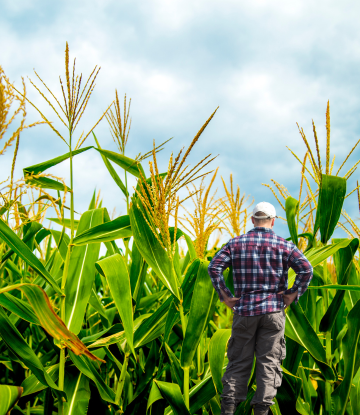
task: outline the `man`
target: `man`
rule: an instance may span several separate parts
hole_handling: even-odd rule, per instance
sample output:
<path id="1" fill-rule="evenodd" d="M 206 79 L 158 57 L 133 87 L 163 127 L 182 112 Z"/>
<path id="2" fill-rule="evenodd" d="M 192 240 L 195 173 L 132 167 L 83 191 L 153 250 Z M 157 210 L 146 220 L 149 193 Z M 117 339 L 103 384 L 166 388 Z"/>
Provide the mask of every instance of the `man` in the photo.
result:
<path id="1" fill-rule="evenodd" d="M 277 216 L 274 206 L 266 202 L 261 202 L 255 206 L 251 219 L 254 226 L 248 233 L 231 239 L 214 257 L 208 268 L 209 275 L 221 301 L 234 310 L 232 334 L 229 340 L 227 354 L 229 361 L 226 371 L 222 379 L 223 387 L 221 409 L 221 415 L 233 415 L 239 403 L 245 401 L 247 396 L 247 386 L 251 372 L 255 352 L 256 360 L 256 376 L 257 390 L 250 404 L 254 406 L 254 415 L 267 415 L 282 380 L 282 371 L 280 365 L 286 354 L 284 334 L 285 322 L 284 308 L 297 301 L 306 290 L 312 277 L 312 265 L 295 245 L 276 235 L 272 229 Z M 232 265 L 235 298 L 226 286 L 222 271 Z M 288 290 L 288 270 L 290 266 L 297 275 L 293 286 Z"/>

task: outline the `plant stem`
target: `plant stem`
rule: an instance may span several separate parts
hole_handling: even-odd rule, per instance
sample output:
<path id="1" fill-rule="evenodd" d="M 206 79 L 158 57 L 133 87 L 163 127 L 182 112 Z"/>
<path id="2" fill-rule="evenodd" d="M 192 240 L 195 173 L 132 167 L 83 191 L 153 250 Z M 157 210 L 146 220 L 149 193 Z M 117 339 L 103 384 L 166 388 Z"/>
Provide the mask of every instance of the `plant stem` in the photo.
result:
<path id="1" fill-rule="evenodd" d="M 330 382 L 326 380 L 325 385 L 325 402 L 324 415 L 331 415 L 331 400 L 332 386 Z M 332 349 L 331 338 L 331 332 L 327 331 L 325 335 L 325 342 L 326 360 L 328 365 L 331 366 L 332 358 L 332 352 L 331 347 Z M 324 315 L 329 307 L 329 295 L 328 290 L 322 290 L 324 301 Z M 325 259 L 323 266 L 323 276 L 326 283 L 328 279 L 327 266 L 327 262 Z"/>
<path id="2" fill-rule="evenodd" d="M 182 303 L 181 303 L 179 307 L 180 313 L 181 322 L 182 326 L 183 337 L 185 338 L 186 328 L 186 322 L 185 318 L 184 311 Z"/>
<path id="3" fill-rule="evenodd" d="M 74 236 L 74 204 L 73 181 L 73 166 L 72 143 L 72 128 L 69 122 L 69 136 L 70 168 L 70 202 L 71 224 L 71 231 L 70 240 L 67 251 L 62 278 L 61 284 L 61 288 L 63 295 L 60 300 L 60 316 L 64 323 L 65 321 L 65 296 L 64 294 L 67 277 L 69 269 L 70 259 L 72 248 L 72 244 Z M 60 353 L 59 372 L 59 376 L 58 385 L 60 390 L 64 390 L 65 364 L 65 348 L 61 348 Z M 62 399 L 59 397 L 58 406 L 58 415 L 63 415 L 64 408 Z"/>
<path id="4" fill-rule="evenodd" d="M 189 409 L 190 405 L 189 404 L 189 367 L 185 367 L 184 370 L 184 398 L 186 407 Z"/>
<path id="5" fill-rule="evenodd" d="M 115 402 L 118 406 L 119 405 L 125 381 L 125 379 L 127 371 L 128 359 L 129 361 L 130 353 L 128 352 L 126 352 L 121 372 L 119 381 L 118 382 L 115 400 Z"/>

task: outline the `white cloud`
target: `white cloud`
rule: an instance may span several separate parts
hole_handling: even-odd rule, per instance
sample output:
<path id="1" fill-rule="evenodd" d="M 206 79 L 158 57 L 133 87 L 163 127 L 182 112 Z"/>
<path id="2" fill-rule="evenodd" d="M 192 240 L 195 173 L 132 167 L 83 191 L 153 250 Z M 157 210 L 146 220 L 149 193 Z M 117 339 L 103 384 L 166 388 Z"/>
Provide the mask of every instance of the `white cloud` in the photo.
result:
<path id="1" fill-rule="evenodd" d="M 151 149 L 153 138 L 158 143 L 172 136 L 174 140 L 161 155 L 162 168 L 166 168 L 170 147 L 176 151 L 189 142 L 217 105 L 221 107 L 191 155 L 190 161 L 195 162 L 209 152 L 219 154 L 220 174 L 227 177 L 231 171 L 243 191 L 262 199 L 268 194 L 260 185 L 272 178 L 284 183 L 294 194 L 298 191 L 299 166 L 284 146 L 288 145 L 302 157 L 305 149 L 294 122 L 299 121 L 312 143 L 311 118 L 316 122 L 321 145 L 324 152 L 326 102 L 330 98 L 332 123 L 332 149 L 337 155 L 336 163 L 340 163 L 357 140 L 360 85 L 357 70 L 360 60 L 360 35 L 358 29 L 359 4 L 352 1 L 271 1 L 259 0 L 249 1 L 227 0 L 220 2 L 214 0 L 184 1 L 150 0 L 146 2 L 134 1 L 87 1 L 50 3 L 43 0 L 32 2 L 7 2 L 3 2 L 3 13 L 0 19 L 0 36 L 4 39 L 0 63 L 10 78 L 20 84 L 20 75 L 32 75 L 34 66 L 50 88 L 59 94 L 58 74 L 63 75 L 65 42 L 69 40 L 71 56 L 77 56 L 77 68 L 87 77 L 96 63 L 102 66 L 96 88 L 78 133 L 91 127 L 114 97 L 114 88 L 122 96 L 125 92 L 132 97 L 132 130 L 128 147 L 130 156 Z M 116 184 L 112 184 L 100 158 L 93 150 L 76 159 L 77 208 L 85 210 L 95 186 L 102 189 L 105 203 L 111 207 L 122 203 Z M 23 134 L 17 166 L 17 174 L 21 175 L 21 168 L 67 152 L 66 147 L 44 126 Z M 104 121 L 96 130 L 102 146 L 115 149 Z M 29 97 L 47 113 L 51 113 L 40 97 L 28 86 Z M 2 177 L 8 175 L 11 152 L 2 163 Z M 68 178 L 67 170 L 60 166 L 53 171 Z M 29 109 L 29 121 L 40 118 L 35 112 Z M 359 159 L 359 152 L 355 152 L 351 161 Z M 88 146 L 94 142 L 89 136 Z"/>

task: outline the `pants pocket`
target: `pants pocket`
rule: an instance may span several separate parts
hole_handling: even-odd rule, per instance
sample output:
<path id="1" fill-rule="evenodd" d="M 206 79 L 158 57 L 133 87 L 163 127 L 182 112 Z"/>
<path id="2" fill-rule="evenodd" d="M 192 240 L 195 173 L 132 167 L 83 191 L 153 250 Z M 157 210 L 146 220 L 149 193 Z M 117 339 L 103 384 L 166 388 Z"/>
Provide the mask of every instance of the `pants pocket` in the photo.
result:
<path id="1" fill-rule="evenodd" d="M 279 388 L 281 386 L 283 374 L 282 371 L 282 369 L 278 367 L 275 368 L 275 373 L 274 386 L 275 388 Z"/>
<path id="2" fill-rule="evenodd" d="M 284 325 L 284 319 L 282 311 L 274 313 L 266 314 L 265 317 L 264 327 L 265 327 L 272 330 L 282 330 L 282 329 Z"/>
<path id="3" fill-rule="evenodd" d="M 286 357 L 286 342 L 284 337 L 283 336 L 280 340 L 280 361 L 283 361 Z"/>

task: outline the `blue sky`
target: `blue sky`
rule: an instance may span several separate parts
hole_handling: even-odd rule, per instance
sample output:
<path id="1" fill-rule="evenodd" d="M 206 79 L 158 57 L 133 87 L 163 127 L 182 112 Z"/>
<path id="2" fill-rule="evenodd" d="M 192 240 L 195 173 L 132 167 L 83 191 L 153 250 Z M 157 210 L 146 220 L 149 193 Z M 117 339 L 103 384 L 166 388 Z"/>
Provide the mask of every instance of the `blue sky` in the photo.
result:
<path id="1" fill-rule="evenodd" d="M 332 132 L 331 153 L 336 154 L 335 169 L 345 157 L 359 137 L 360 91 L 360 32 L 358 22 L 360 4 L 353 1 L 237 1 L 186 0 L 110 1 L 19 1 L 1 0 L 0 35 L 3 40 L 0 63 L 11 80 L 19 85 L 21 76 L 34 78 L 34 67 L 52 90 L 59 92 L 58 76 L 64 74 L 64 42 L 69 41 L 71 57 L 77 56 L 77 69 L 87 76 L 96 63 L 101 66 L 96 88 L 78 132 L 91 126 L 114 98 L 114 90 L 132 97 L 132 127 L 127 152 L 130 157 L 151 148 L 153 138 L 158 144 L 170 137 L 175 137 L 158 159 L 165 170 L 170 153 L 186 146 L 216 107 L 221 107 L 191 154 L 190 160 L 193 164 L 208 153 L 219 154 L 215 164 L 220 166 L 219 173 L 226 179 L 231 172 L 242 190 L 253 196 L 256 202 L 266 200 L 273 202 L 281 215 L 281 209 L 271 194 L 261 183 L 269 183 L 272 178 L 284 184 L 295 198 L 298 193 L 300 177 L 300 166 L 284 146 L 289 146 L 303 158 L 305 147 L 297 131 L 296 122 L 303 126 L 312 144 L 311 119 L 317 126 L 323 156 L 325 152 L 325 118 L 326 102 L 330 99 Z M 94 188 L 101 189 L 105 205 L 111 210 L 115 206 L 119 215 L 126 209 L 120 192 L 110 179 L 99 156 L 92 151 L 77 157 L 75 171 L 76 210 L 85 211 Z M 66 146 L 44 125 L 22 134 L 16 169 L 17 177 L 21 177 L 22 168 L 51 158 L 67 151 Z M 103 148 L 116 150 L 105 121 L 95 129 Z M 48 114 L 46 105 L 27 81 L 28 96 Z M 1 179 L 8 177 L 12 157 L 10 151 L 1 161 Z M 347 200 L 346 208 L 354 217 L 358 216 L 356 195 Z M 68 178 L 66 163 L 52 170 L 54 174 Z M 28 122 L 40 119 L 29 107 Z M 354 187 L 358 176 L 356 171 L 349 182 L 349 189 Z M 358 149 L 350 159 L 349 166 L 360 158 Z M 288 237 L 286 227 L 279 226 L 280 231 Z M 88 146 L 94 144 L 89 136 Z"/>

